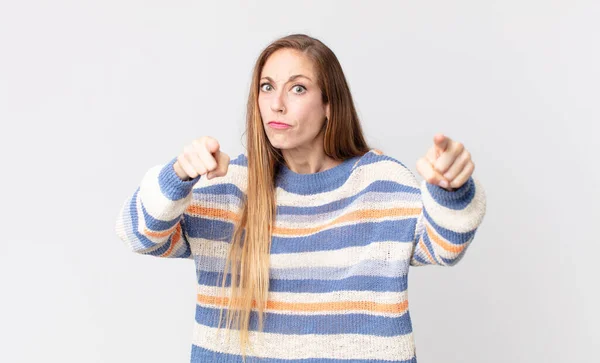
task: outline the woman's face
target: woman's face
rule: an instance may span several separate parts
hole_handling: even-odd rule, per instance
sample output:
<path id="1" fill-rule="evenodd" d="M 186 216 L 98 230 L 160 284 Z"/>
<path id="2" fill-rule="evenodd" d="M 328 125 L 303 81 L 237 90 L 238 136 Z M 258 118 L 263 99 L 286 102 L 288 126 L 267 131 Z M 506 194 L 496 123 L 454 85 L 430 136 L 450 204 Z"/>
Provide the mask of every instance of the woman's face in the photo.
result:
<path id="1" fill-rule="evenodd" d="M 311 148 L 317 143 L 323 144 L 319 139 L 326 117 L 329 118 L 329 104 L 323 104 L 321 91 L 318 86 L 312 64 L 304 55 L 297 51 L 289 49 L 280 49 L 272 54 L 267 60 L 260 75 L 258 102 L 264 128 L 271 143 L 276 149 Z M 288 127 L 278 127 L 270 122 L 282 122 Z"/>

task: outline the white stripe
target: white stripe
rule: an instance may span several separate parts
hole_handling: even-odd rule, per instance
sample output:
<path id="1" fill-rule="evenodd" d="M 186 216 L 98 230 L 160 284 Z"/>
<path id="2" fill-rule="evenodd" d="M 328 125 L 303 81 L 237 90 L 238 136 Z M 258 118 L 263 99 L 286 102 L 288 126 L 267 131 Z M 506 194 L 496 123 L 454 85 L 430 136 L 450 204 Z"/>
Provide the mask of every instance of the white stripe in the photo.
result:
<path id="1" fill-rule="evenodd" d="M 142 231 L 145 226 L 143 222 L 143 215 L 139 201 L 143 201 L 144 207 L 148 213 L 155 218 L 164 221 L 172 220 L 181 215 L 192 200 L 192 193 L 181 199 L 176 201 L 171 200 L 164 195 L 160 189 L 159 176 L 160 171 L 164 166 L 158 165 L 149 169 L 144 176 L 140 184 L 140 189 L 136 203 L 138 207 L 139 230 Z"/>
<path id="2" fill-rule="evenodd" d="M 486 197 L 485 192 L 479 180 L 473 177 L 475 189 L 475 195 L 469 204 L 464 208 L 460 210 L 456 210 L 445 207 L 437 203 L 428 191 L 425 180 L 421 181 L 421 186 L 423 205 L 433 220 L 442 227 L 459 233 L 472 231 L 479 226 L 484 216 L 486 207 Z"/>
<path id="3" fill-rule="evenodd" d="M 343 222 L 338 222 L 332 225 L 325 226 L 333 221 L 327 221 L 324 223 L 316 225 L 314 223 L 304 226 L 308 229 L 321 228 L 320 230 L 314 230 L 309 232 L 298 230 L 299 233 L 291 233 L 287 232 L 284 234 L 275 233 L 272 235 L 280 237 L 287 238 L 306 237 L 329 230 L 331 230 L 347 226 L 354 226 L 359 223 L 367 223 L 391 221 L 398 221 L 410 219 L 414 219 L 419 216 L 416 214 L 411 215 L 390 216 L 372 217 L 365 216 L 357 220 L 347 220 Z M 278 223 L 277 227 L 284 227 L 283 225 Z"/>
<path id="4" fill-rule="evenodd" d="M 305 303 L 320 303 L 344 301 L 373 301 L 385 304 L 390 304 L 400 302 L 407 299 L 407 291 L 397 292 L 393 292 L 387 291 L 383 292 L 373 291 L 362 291 L 347 290 L 322 293 L 310 293 L 302 292 L 298 293 L 292 292 L 279 292 L 269 291 L 268 299 L 279 302 L 294 303 L 300 302 Z M 215 286 L 197 285 L 197 293 L 204 295 L 221 297 L 221 286 Z M 225 287 L 225 295 L 229 297 L 228 287 Z"/>
<path id="5" fill-rule="evenodd" d="M 203 238 L 198 238 L 187 236 L 188 240 L 190 243 L 193 255 L 196 255 L 196 258 L 200 259 L 204 256 L 208 256 L 222 258 L 226 258 L 229 250 L 230 244 L 229 242 L 220 241 L 207 239 Z"/>
<path id="6" fill-rule="evenodd" d="M 225 176 L 209 179 L 205 177 L 201 177 L 198 182 L 194 187 L 194 190 L 201 190 L 202 188 L 212 186 L 218 184 L 224 184 L 226 183 L 234 185 L 242 191 L 242 193 L 246 193 L 247 189 L 247 167 L 242 165 L 234 164 L 229 164 L 227 172 Z M 223 195 L 219 195 L 218 197 L 223 197 Z"/>
<path id="7" fill-rule="evenodd" d="M 398 304 L 407 300 L 407 290 L 400 292 L 387 292 L 357 291 L 341 291 L 333 293 L 313 294 L 315 293 L 285 293 L 269 292 L 268 300 L 277 302 L 310 304 L 311 303 L 369 302 L 374 302 L 380 304 Z M 303 315 L 360 314 L 368 314 L 374 316 L 378 316 L 394 318 L 404 315 L 406 311 L 398 313 L 370 311 L 366 309 L 346 310 L 342 311 L 338 310 L 322 310 L 316 311 L 294 310 L 282 310 L 266 309 L 265 311 L 270 313 L 302 316 Z M 221 288 L 199 285 L 198 292 L 201 294 L 221 298 Z M 218 305 L 197 302 L 198 305 L 205 306 L 212 308 L 221 309 Z M 226 299 L 230 296 L 229 288 L 225 288 L 225 295 Z M 313 295 L 312 300 L 306 300 L 307 295 Z M 258 312 L 258 307 L 251 310 Z M 378 294 L 384 294 L 380 299 Z"/>
<path id="8" fill-rule="evenodd" d="M 385 241 L 380 242 L 373 242 L 364 246 L 355 246 L 347 247 L 335 250 L 274 254 L 270 254 L 270 267 L 275 268 L 318 267 L 349 267 L 357 264 L 366 259 L 372 260 L 391 261 L 408 261 L 412 253 L 413 248 L 413 244 L 409 242 Z M 226 259 L 230 244 L 227 242 L 210 240 L 201 238 L 188 238 L 192 247 L 192 251 L 196 256 L 198 263 L 202 264 L 202 256 L 211 256 Z"/>
<path id="9" fill-rule="evenodd" d="M 325 359 L 352 359 L 407 360 L 412 359 L 415 354 L 414 338 L 412 333 L 398 336 L 386 337 L 357 334 L 333 334 L 329 335 L 313 334 L 296 334 L 290 335 L 252 331 L 249 331 L 250 345 L 248 349 L 248 356 L 264 358 L 287 359 L 293 358 L 298 359 L 318 358 Z M 231 354 L 241 354 L 238 330 L 231 330 L 227 342 L 227 332 L 225 328 L 225 314 L 217 336 L 217 328 L 212 328 L 195 322 L 193 332 L 193 344 L 222 353 Z"/>
<path id="10" fill-rule="evenodd" d="M 355 199 L 352 203 L 341 209 L 325 212 L 318 214 L 282 214 L 278 215 L 278 220 L 282 222 L 289 223 L 294 222 L 299 224 L 319 220 L 331 220 L 336 218 L 343 212 L 348 212 L 370 208 L 375 209 L 383 209 L 403 207 L 420 207 L 420 201 L 418 197 L 415 193 L 396 192 L 392 193 L 378 192 L 368 192 Z"/>
<path id="11" fill-rule="evenodd" d="M 272 268 L 322 267 L 349 267 L 357 264 L 365 260 L 396 261 L 407 261 L 412 251 L 413 247 L 412 243 L 387 241 L 383 242 L 373 242 L 365 246 L 355 246 L 332 250 L 282 254 L 271 254 L 270 259 Z"/>
<path id="12" fill-rule="evenodd" d="M 373 163 L 359 166 L 355 169 L 347 180 L 338 188 L 334 190 L 326 192 L 306 195 L 301 196 L 302 204 L 303 207 L 309 207 L 323 205 L 351 196 L 355 195 L 365 188 L 374 181 L 392 181 L 413 187 L 418 188 L 414 176 L 410 170 L 398 163 L 390 160 L 384 160 Z M 285 206 L 296 206 L 298 203 L 298 194 L 291 193 L 286 191 L 281 188 L 276 189 L 278 205 Z"/>
<path id="13" fill-rule="evenodd" d="M 304 216 L 296 215 L 285 218 L 276 218 L 276 226 L 280 228 L 302 229 L 311 228 L 319 228 L 327 225 L 344 216 L 358 211 L 387 210 L 395 208 L 411 208 L 420 209 L 421 203 L 416 197 L 414 201 L 405 201 L 393 200 L 391 195 L 389 200 L 384 202 L 374 203 L 354 203 L 347 206 L 343 209 L 333 212 L 321 214 L 315 214 Z M 359 222 L 375 222 L 399 220 L 408 219 L 418 217 L 419 212 L 407 215 L 392 215 L 376 217 L 369 217 L 368 213 L 358 221 Z M 347 225 L 353 225 L 357 223 L 356 219 L 336 224 L 328 228 L 335 228 Z M 286 236 L 292 237 L 295 235 L 287 235 Z"/>

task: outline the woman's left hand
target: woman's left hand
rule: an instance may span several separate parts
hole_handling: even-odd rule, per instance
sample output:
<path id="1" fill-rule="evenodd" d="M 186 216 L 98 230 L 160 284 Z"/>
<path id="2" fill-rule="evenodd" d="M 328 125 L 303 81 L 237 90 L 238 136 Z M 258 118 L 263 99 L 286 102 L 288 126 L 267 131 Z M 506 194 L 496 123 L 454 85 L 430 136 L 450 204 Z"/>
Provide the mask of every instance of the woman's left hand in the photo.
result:
<path id="1" fill-rule="evenodd" d="M 446 190 L 453 191 L 466 183 L 473 172 L 475 167 L 472 161 L 470 152 L 466 150 L 463 144 L 453 140 L 442 134 L 436 134 L 434 137 L 434 144 L 428 151 L 425 156 L 417 160 L 417 171 L 428 183 L 438 185 Z"/>

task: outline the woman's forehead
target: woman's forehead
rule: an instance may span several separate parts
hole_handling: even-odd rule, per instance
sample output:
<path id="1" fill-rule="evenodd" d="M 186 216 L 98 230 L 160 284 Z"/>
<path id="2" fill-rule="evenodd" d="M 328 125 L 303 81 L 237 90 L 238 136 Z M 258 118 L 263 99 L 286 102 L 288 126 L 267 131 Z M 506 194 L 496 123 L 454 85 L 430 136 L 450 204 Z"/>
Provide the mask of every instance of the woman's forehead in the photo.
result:
<path id="1" fill-rule="evenodd" d="M 265 78 L 267 77 L 277 82 L 283 82 L 287 81 L 292 77 L 300 75 L 307 77 L 311 80 L 315 80 L 312 62 L 305 56 L 298 52 L 284 49 L 273 53 L 267 60 L 261 71 L 261 78 Z"/>

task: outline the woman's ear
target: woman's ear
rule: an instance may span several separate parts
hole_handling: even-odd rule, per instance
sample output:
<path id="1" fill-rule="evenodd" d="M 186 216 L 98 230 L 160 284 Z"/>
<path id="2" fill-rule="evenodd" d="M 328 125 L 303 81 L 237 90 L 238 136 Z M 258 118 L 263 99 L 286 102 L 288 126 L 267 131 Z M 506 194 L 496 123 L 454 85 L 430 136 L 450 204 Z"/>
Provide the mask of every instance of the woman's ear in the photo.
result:
<path id="1" fill-rule="evenodd" d="M 329 104 L 328 102 L 325 106 L 325 113 L 327 120 L 330 120 L 330 109 Z"/>

